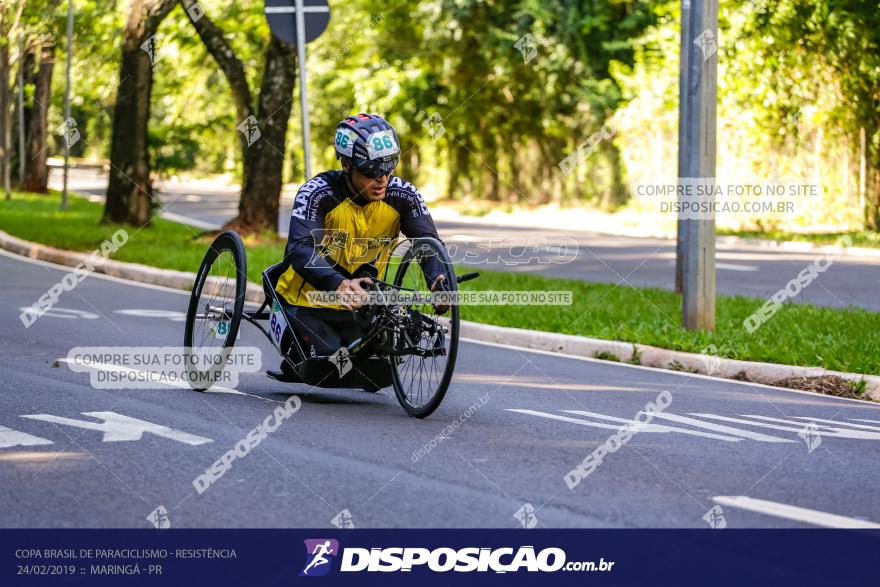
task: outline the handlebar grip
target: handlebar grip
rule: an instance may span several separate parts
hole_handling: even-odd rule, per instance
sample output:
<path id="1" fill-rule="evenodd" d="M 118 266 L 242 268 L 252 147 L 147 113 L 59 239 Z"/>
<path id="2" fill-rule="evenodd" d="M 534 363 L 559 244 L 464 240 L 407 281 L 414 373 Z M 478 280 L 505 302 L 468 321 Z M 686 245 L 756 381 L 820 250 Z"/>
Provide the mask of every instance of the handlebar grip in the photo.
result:
<path id="1" fill-rule="evenodd" d="M 480 272 L 473 272 L 465 274 L 456 277 L 457 283 L 462 283 L 476 278 L 480 276 Z"/>

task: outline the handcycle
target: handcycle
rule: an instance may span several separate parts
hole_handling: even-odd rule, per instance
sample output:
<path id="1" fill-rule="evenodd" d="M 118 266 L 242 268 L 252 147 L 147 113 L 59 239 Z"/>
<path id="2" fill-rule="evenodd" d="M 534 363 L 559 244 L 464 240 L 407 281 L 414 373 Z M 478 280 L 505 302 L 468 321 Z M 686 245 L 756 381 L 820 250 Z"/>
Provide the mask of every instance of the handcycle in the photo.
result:
<path id="1" fill-rule="evenodd" d="M 455 296 L 459 283 L 478 277 L 478 272 L 456 276 L 445 248 L 437 239 L 426 237 L 399 241 L 380 279 L 376 266 L 369 292 L 376 303 L 367 304 L 355 311 L 355 318 L 364 335 L 329 356 L 308 356 L 302 335 L 289 322 L 282 306 L 287 303 L 276 291 L 277 281 L 287 268 L 283 262 L 272 265 L 262 272 L 263 301 L 256 311 L 245 310 L 247 264 L 244 243 L 235 231 L 225 231 L 216 237 L 204 257 L 193 286 L 185 322 L 184 354 L 213 358 L 207 361 L 186 360 L 189 381 L 195 390 L 204 391 L 219 380 L 238 335 L 242 318 L 254 325 L 269 339 L 299 383 L 322 388 L 353 388 L 373 392 L 392 385 L 399 403 L 408 414 L 423 419 L 436 410 L 448 390 L 456 362 L 460 330 L 460 312 Z M 444 316 L 430 300 L 433 293 L 421 268 L 431 256 L 436 257 L 443 272 L 444 293 L 453 301 Z M 268 320 L 268 329 L 259 323 Z M 393 270 L 393 280 L 385 281 Z"/>

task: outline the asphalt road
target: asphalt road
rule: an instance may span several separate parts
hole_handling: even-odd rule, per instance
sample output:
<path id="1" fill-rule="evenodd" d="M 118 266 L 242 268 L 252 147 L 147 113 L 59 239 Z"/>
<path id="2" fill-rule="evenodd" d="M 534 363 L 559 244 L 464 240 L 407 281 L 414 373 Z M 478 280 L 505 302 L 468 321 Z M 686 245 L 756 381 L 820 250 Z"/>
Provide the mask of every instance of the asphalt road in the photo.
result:
<path id="1" fill-rule="evenodd" d="M 148 515 L 162 505 L 173 527 L 332 527 L 340 514 L 356 527 L 705 527 L 771 527 L 856 526 L 880 522 L 880 406 L 743 383 L 463 341 L 453 384 L 441 408 L 425 421 L 406 416 L 390 389 L 374 394 L 349 390 L 321 390 L 269 380 L 263 373 L 243 374 L 236 393 L 199 393 L 183 389 L 103 390 L 91 386 L 89 373 L 74 372 L 62 360 L 74 346 L 156 346 L 181 344 L 187 294 L 93 275 L 61 296 L 55 308 L 26 329 L 18 317 L 69 270 L 0 253 L 3 309 L 0 319 L 0 500 L 0 527 L 149 527 Z M 292 395 L 301 398 L 301 408 L 200 495 L 192 482 Z M 658 397 L 670 402 L 645 428 L 620 443 L 607 441 Z M 570 489 L 563 477 L 599 447 L 613 448 L 592 473 Z M 273 349 L 246 323 L 240 344 L 260 346 L 267 367 L 278 366 Z"/>
<path id="2" fill-rule="evenodd" d="M 453 260 L 479 268 L 528 272 L 549 276 L 571 278 L 636 287 L 648 286 L 671 290 L 674 286 L 675 242 L 667 239 L 626 237 L 574 231 L 502 227 L 490 224 L 438 221 L 440 235 L 451 249 Z M 731 245 L 718 242 L 716 255 L 717 291 L 721 294 L 770 298 L 821 255 L 740 244 Z M 880 300 L 875 287 L 880 281 L 880 257 L 844 257 L 836 257 L 825 271 L 790 301 L 837 308 L 854 305 L 880 312 Z M 171 219 L 187 222 L 203 228 L 217 228 L 237 214 L 238 190 L 210 183 L 165 183 L 159 184 L 159 198 L 165 205 L 164 214 Z M 72 175 L 72 188 L 97 197 L 104 196 L 106 181 L 101 175 L 78 172 Z M 279 219 L 279 230 L 285 235 L 293 202 L 290 198 L 283 198 Z M 555 245 L 569 243 L 568 254 Z M 56 170 L 53 174 L 53 186 L 58 184 Z"/>

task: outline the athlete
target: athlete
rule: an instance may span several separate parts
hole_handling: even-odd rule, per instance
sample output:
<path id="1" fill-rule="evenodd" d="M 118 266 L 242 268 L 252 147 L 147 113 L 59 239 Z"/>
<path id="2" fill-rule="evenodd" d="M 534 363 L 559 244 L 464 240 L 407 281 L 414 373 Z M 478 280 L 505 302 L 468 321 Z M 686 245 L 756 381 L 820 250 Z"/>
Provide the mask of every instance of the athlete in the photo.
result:
<path id="1" fill-rule="evenodd" d="M 275 285 L 289 322 L 304 344 L 307 356 L 329 356 L 364 335 L 353 313 L 360 305 L 354 300 L 333 304 L 309 299 L 310 292 L 333 292 L 353 296 L 361 295 L 387 265 L 393 246 L 401 232 L 408 238 L 427 237 L 439 238 L 435 225 L 421 195 L 412 184 L 392 174 L 399 161 L 400 151 L 397 133 L 385 119 L 377 115 L 363 113 L 343 119 L 337 126 L 333 145 L 343 169 L 320 173 L 302 186 L 295 197 L 284 260 L 288 267 Z M 437 258 L 429 258 L 421 267 L 432 290 L 443 289 L 444 274 Z M 284 381 L 297 381 L 296 374 L 282 361 L 281 372 L 269 371 L 271 377 Z M 445 313 L 449 307 L 434 306 L 439 313 Z"/>

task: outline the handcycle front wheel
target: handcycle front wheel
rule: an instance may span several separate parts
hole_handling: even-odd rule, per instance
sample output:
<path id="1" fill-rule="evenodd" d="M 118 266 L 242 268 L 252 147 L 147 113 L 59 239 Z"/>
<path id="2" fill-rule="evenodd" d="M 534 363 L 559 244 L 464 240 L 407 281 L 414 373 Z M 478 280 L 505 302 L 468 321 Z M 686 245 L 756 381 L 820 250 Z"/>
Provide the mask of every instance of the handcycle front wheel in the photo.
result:
<path id="1" fill-rule="evenodd" d="M 220 380 L 237 336 L 244 306 L 246 289 L 246 258 L 243 243 L 235 231 L 226 231 L 216 237 L 206 254 L 199 269 L 192 291 L 186 317 L 184 340 L 184 357 L 188 382 L 194 390 L 205 391 Z"/>
<path id="2" fill-rule="evenodd" d="M 454 370 L 457 354 L 460 326 L 459 306 L 454 302 L 443 316 L 430 304 L 414 303 L 401 306 L 398 310 L 406 314 L 405 326 L 396 334 L 395 346 L 409 348 L 414 352 L 392 357 L 392 377 L 394 389 L 399 402 L 406 412 L 417 418 L 425 418 L 435 411 L 442 401 L 448 389 Z M 393 285 L 417 296 L 427 296 L 431 291 L 432 284 L 428 283 L 422 268 L 440 268 L 444 284 L 444 291 L 454 295 L 457 291 L 457 279 L 445 248 L 438 240 L 428 237 L 411 239 L 409 249 L 405 251 L 397 267 Z"/>

